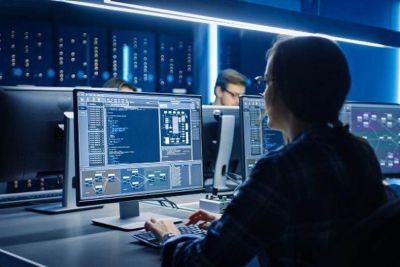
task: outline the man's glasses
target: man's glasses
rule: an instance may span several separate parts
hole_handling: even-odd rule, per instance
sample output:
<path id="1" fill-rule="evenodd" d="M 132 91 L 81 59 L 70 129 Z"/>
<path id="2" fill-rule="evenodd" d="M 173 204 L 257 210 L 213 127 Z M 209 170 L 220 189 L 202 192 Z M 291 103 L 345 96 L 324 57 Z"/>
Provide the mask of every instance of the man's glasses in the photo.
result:
<path id="1" fill-rule="evenodd" d="M 236 93 L 234 93 L 225 88 L 224 92 L 226 92 L 230 95 L 232 96 L 230 97 L 236 98 L 240 98 L 238 97 L 242 96 L 242 94 Z"/>

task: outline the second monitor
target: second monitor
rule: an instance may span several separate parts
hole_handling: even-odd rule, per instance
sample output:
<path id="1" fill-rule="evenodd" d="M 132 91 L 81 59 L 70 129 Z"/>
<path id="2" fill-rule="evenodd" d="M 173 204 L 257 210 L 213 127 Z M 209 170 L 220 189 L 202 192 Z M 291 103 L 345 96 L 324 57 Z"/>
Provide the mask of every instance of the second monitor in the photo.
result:
<path id="1" fill-rule="evenodd" d="M 64 133 L 61 126 L 63 122 L 63 112 L 72 110 L 72 88 L 65 88 L 22 86 L 16 87 L 0 87 L 0 94 L 1 129 L 0 134 L 0 206 L 10 204 L 23 204 L 40 201 L 56 201 L 61 200 L 65 157 L 64 148 Z"/>
<path id="2" fill-rule="evenodd" d="M 340 114 L 340 118 L 342 122 L 349 125 L 349 130 L 354 134 L 367 140 L 374 150 L 380 165 L 383 176 L 392 176 L 397 177 L 400 173 L 400 105 L 396 104 L 363 103 L 353 102 L 346 102 L 343 106 Z"/>
<path id="3" fill-rule="evenodd" d="M 252 169 L 259 158 L 263 155 L 269 152 L 277 149 L 285 144 L 283 136 L 281 132 L 277 130 L 270 129 L 267 124 L 267 118 L 264 114 L 265 109 L 264 104 L 264 99 L 260 96 L 241 96 L 240 101 L 241 127 L 243 147 L 243 154 L 242 167 L 244 179 L 248 179 Z"/>
<path id="4" fill-rule="evenodd" d="M 226 178 L 241 178 L 242 173 L 241 168 L 241 156 L 242 152 L 240 131 L 239 108 L 234 106 L 203 105 L 202 109 L 203 125 L 203 163 L 204 175 L 206 179 L 222 179 L 224 180 L 215 182 L 213 187 L 226 187 Z M 235 125 L 222 121 L 222 116 L 227 116 L 233 119 L 231 123 Z M 234 129 L 227 129 L 232 125 Z M 226 129 L 220 129 L 224 127 Z M 221 155 L 225 153 L 227 155 Z M 220 190 L 223 188 L 217 188 Z"/>

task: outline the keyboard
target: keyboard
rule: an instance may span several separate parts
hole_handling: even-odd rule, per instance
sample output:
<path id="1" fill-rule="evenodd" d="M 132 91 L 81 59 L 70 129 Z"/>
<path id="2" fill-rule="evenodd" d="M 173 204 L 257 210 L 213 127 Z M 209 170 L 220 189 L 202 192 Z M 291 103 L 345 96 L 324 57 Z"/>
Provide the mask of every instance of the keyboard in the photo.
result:
<path id="1" fill-rule="evenodd" d="M 149 231 L 142 231 L 137 233 L 133 234 L 133 237 L 146 245 L 156 248 L 160 248 L 161 244 L 159 240 L 155 237 L 153 233 Z M 206 235 L 207 231 L 199 228 L 197 225 L 191 225 L 187 226 L 181 226 L 177 227 L 182 234 L 190 234 L 199 235 L 197 236 L 203 237 Z"/>

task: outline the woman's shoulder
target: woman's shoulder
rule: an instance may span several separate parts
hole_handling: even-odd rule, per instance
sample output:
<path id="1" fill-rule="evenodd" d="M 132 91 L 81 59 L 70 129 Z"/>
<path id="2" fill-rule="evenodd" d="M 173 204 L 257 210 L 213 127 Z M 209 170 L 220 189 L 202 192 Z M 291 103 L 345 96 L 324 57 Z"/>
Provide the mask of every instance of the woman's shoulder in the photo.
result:
<path id="1" fill-rule="evenodd" d="M 261 157 L 257 162 L 258 165 L 267 165 L 271 164 L 275 166 L 285 159 L 285 158 L 290 157 L 290 153 L 291 154 L 297 149 L 297 145 L 295 146 L 291 144 L 287 144 L 277 149 L 273 150 L 272 150 L 262 156 Z"/>

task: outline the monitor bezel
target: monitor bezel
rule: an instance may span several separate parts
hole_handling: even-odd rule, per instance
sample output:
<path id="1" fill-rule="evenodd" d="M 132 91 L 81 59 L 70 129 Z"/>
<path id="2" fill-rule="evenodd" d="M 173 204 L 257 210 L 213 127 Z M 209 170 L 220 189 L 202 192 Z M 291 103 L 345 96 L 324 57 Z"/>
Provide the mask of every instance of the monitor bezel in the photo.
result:
<path id="1" fill-rule="evenodd" d="M 200 125 L 202 125 L 202 99 L 200 95 L 184 94 L 186 95 L 159 93 L 137 92 L 127 92 L 104 90 L 96 90 L 74 89 L 73 92 L 74 125 L 75 149 L 75 177 L 77 194 L 76 195 L 76 200 L 77 206 L 84 206 L 120 202 L 125 201 L 142 200 L 151 198 L 175 196 L 183 195 L 200 193 L 204 192 L 203 165 L 201 168 L 202 186 L 185 190 L 174 190 L 174 192 L 154 192 L 137 195 L 114 196 L 95 199 L 85 199 L 81 198 L 81 190 L 80 163 L 79 149 L 80 143 L 78 125 L 78 114 L 77 116 L 78 108 L 77 97 L 79 92 L 97 93 L 128 94 L 133 94 L 146 96 L 163 96 L 185 98 L 196 98 L 200 100 Z M 202 127 L 199 128 L 201 143 L 202 141 Z M 200 148 L 201 160 L 202 158 L 202 143 Z"/>
<path id="2" fill-rule="evenodd" d="M 244 129 L 243 104 L 244 99 L 262 99 L 262 95 L 241 95 L 239 99 L 239 116 L 241 127 L 240 126 L 242 149 L 242 156 L 241 160 L 242 168 L 242 181 L 245 182 L 247 178 L 250 174 L 247 173 L 246 159 L 245 154 L 245 148 L 244 133 Z"/>
<path id="3" fill-rule="evenodd" d="M 396 103 L 382 102 L 373 102 L 355 101 L 345 101 L 342 106 L 340 111 L 340 113 L 346 104 L 355 105 L 361 105 L 384 106 L 391 106 L 396 107 L 396 106 L 400 108 L 400 104 Z M 400 172 L 383 172 L 382 168 L 381 170 L 382 176 L 383 178 L 392 177 L 398 177 L 400 176 Z M 372 146 L 370 144 L 370 147 L 374 150 Z M 350 130 L 348 131 L 353 134 Z"/>

